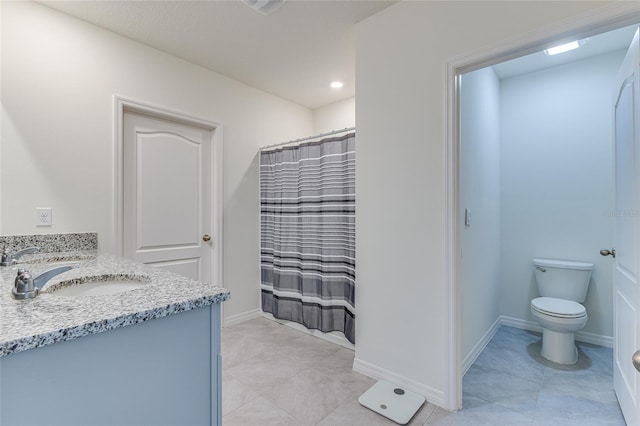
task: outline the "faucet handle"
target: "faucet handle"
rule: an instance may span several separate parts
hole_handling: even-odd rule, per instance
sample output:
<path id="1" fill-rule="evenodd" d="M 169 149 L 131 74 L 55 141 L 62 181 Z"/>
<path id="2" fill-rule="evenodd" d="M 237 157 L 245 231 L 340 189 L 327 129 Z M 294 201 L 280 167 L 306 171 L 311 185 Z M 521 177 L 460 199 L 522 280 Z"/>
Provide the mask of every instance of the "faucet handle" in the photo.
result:
<path id="1" fill-rule="evenodd" d="M 27 269 L 23 268 L 18 268 L 17 273 L 15 280 L 17 281 L 20 279 L 25 279 L 26 276 L 30 277 L 31 275 L 30 273 Z"/>
<path id="2" fill-rule="evenodd" d="M 18 269 L 17 275 L 15 279 L 14 286 L 12 290 L 12 294 L 15 299 L 21 300 L 35 298 L 39 293 L 42 288 L 52 277 L 72 269 L 72 266 L 60 266 L 42 273 L 34 278 L 32 276 L 28 270 L 22 268 Z"/>
<path id="3" fill-rule="evenodd" d="M 1 256 L 0 265 L 4 266 L 8 266 L 8 264 L 10 264 L 12 259 L 11 255 L 8 250 L 7 246 L 4 246 L 3 252 Z"/>
<path id="4" fill-rule="evenodd" d="M 14 283 L 14 287 L 12 290 L 12 294 L 14 298 L 20 300 L 34 298 L 37 294 L 39 290 L 35 287 L 33 278 L 28 270 L 21 268 L 19 268 Z"/>

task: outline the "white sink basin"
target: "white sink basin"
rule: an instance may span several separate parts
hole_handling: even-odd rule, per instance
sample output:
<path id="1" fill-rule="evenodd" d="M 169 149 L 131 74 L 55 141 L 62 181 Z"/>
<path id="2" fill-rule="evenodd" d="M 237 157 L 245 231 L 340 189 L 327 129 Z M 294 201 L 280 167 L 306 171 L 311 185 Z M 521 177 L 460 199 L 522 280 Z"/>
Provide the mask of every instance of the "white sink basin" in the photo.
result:
<path id="1" fill-rule="evenodd" d="M 79 280 L 63 281 L 52 286 L 45 291 L 48 293 L 57 296 L 70 297 L 95 296 L 112 295 L 137 289 L 143 287 L 150 281 L 148 277 L 122 278 L 116 276 L 112 277 L 106 277 L 90 277 Z"/>

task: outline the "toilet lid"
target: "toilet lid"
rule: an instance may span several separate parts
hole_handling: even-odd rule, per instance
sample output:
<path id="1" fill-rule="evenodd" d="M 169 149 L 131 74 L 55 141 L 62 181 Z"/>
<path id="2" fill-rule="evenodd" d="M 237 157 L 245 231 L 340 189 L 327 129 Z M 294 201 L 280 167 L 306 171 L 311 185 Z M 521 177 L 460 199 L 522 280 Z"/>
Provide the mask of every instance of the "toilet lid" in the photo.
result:
<path id="1" fill-rule="evenodd" d="M 544 297 L 540 297 L 532 300 L 531 305 L 537 311 L 545 314 L 557 317 L 574 318 L 586 315 L 586 310 L 582 305 L 576 302 L 563 299 Z"/>

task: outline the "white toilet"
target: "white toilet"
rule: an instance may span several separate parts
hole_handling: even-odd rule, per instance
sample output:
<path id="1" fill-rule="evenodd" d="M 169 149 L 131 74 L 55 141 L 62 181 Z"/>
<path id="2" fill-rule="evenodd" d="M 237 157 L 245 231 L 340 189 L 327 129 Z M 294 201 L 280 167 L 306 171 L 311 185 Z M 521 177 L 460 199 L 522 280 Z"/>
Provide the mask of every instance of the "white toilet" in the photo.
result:
<path id="1" fill-rule="evenodd" d="M 578 355 L 573 334 L 584 327 L 587 321 L 587 315 L 585 307 L 581 305 L 585 300 L 593 267 L 593 263 L 544 259 L 533 259 L 536 281 L 540 296 L 531 301 L 531 311 L 535 319 L 543 328 L 543 337 L 541 354 L 544 358 L 559 364 L 573 364 L 577 362 Z"/>

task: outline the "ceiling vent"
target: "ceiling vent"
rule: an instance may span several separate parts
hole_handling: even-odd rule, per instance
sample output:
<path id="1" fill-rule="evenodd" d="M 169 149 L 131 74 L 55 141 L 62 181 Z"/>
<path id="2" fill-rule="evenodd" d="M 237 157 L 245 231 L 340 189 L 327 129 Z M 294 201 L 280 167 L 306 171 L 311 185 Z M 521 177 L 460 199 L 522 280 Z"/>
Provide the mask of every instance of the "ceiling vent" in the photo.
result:
<path id="1" fill-rule="evenodd" d="M 273 13 L 277 10 L 283 5 L 286 0 L 241 0 L 242 2 L 256 11 L 264 15 L 269 15 Z"/>

